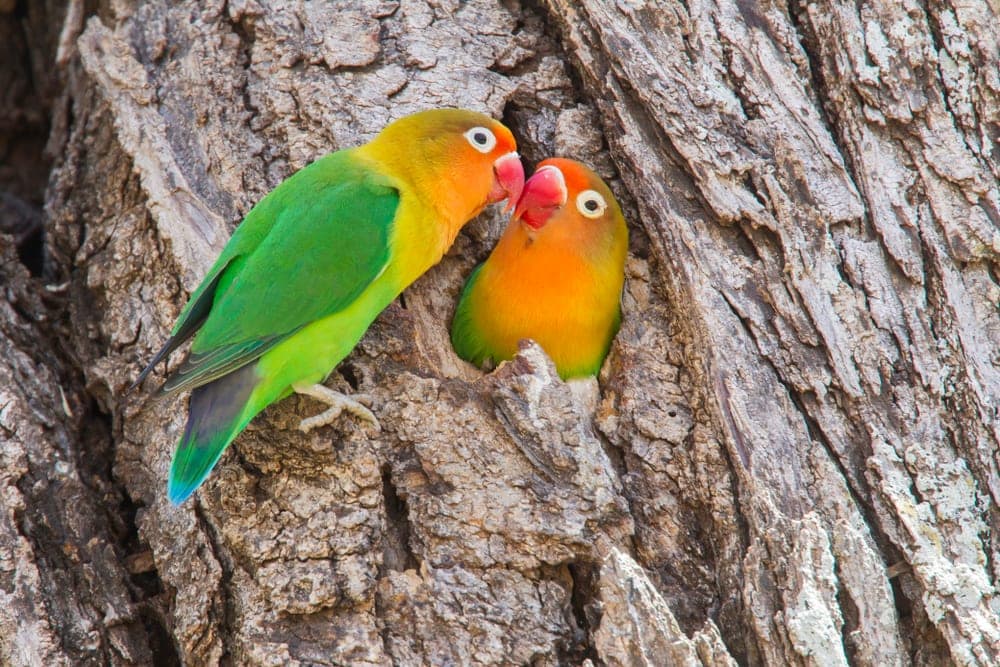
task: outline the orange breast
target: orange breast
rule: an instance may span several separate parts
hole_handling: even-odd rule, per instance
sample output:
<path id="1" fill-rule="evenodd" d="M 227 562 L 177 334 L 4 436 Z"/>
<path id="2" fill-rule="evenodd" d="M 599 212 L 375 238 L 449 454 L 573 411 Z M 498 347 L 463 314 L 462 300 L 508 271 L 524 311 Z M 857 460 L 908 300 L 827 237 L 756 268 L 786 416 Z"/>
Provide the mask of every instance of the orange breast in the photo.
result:
<path id="1" fill-rule="evenodd" d="M 519 224 L 503 237 L 476 279 L 473 317 L 483 342 L 497 360 L 511 358 L 516 352 L 519 339 L 530 338 L 539 343 L 553 360 L 563 377 L 597 373 L 616 327 L 623 278 L 620 269 L 596 266 L 580 254 L 577 246 L 553 237 L 533 241 Z"/>

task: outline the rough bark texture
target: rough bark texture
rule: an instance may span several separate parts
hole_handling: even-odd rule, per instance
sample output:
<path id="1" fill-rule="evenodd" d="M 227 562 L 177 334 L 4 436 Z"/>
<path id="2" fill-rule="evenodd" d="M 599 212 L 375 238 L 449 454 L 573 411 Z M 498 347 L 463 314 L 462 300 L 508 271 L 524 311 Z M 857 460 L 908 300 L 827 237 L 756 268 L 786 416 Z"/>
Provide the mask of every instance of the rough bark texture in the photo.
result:
<path id="1" fill-rule="evenodd" d="M 994 665 L 1000 662 L 1000 413 L 1000 8 L 995 1 L 719 2 L 415 0 L 22 3 L 0 1 L 0 89 L 8 89 L 0 115 L 0 285 L 0 664 L 219 664 Z M 622 328 L 598 383 L 563 384 L 540 348 L 527 343 L 518 359 L 485 376 L 457 360 L 446 339 L 450 314 L 463 278 L 488 252 L 505 222 L 493 211 L 468 226 L 449 255 L 386 310 L 328 383 L 372 394 L 381 433 L 348 418 L 305 437 L 294 426 L 318 405 L 296 396 L 266 410 L 235 443 L 194 501 L 175 509 L 165 501 L 166 467 L 186 414 L 184 400 L 156 404 L 125 391 L 244 212 L 282 179 L 328 150 L 364 142 L 393 118 L 430 106 L 462 106 L 490 112 L 511 124 L 530 163 L 555 153 L 585 160 L 608 178 L 627 210 L 632 232 Z"/>

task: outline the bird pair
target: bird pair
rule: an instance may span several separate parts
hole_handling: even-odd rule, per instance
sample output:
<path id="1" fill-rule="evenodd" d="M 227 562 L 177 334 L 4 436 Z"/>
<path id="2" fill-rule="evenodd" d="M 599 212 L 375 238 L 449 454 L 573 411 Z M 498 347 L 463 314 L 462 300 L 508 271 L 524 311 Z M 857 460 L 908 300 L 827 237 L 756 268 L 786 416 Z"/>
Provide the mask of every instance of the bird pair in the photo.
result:
<path id="1" fill-rule="evenodd" d="M 321 384 L 332 370 L 353 349 L 376 316 L 449 249 L 460 229 L 487 205 L 507 199 L 515 215 L 490 257 L 472 273 L 463 291 L 452 325 L 452 343 L 460 357 L 480 366 L 514 357 L 519 339 L 533 338 L 547 351 L 563 378 L 597 374 L 618 327 L 628 233 L 617 202 L 602 180 L 581 164 L 565 159 L 546 159 L 526 183 L 512 132 L 502 124 L 482 114 L 456 109 L 437 109 L 410 115 L 390 124 L 368 144 L 327 154 L 286 179 L 250 210 L 180 314 L 167 342 L 135 382 L 139 385 L 159 362 L 193 336 L 190 352 L 159 390 L 162 395 L 191 389 L 187 424 L 171 463 L 168 485 L 169 501 L 179 505 L 200 486 L 227 447 L 261 409 L 295 392 L 329 403 L 329 410 L 302 423 L 306 429 L 328 422 L 345 410 L 375 422 L 374 415 L 365 407 Z"/>

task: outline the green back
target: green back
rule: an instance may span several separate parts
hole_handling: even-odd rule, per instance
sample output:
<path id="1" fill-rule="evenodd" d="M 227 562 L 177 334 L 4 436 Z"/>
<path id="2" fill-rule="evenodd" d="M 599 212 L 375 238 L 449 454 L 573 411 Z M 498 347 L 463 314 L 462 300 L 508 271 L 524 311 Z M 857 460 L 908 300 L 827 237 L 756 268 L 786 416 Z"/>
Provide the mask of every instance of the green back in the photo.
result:
<path id="1" fill-rule="evenodd" d="M 353 301 L 383 270 L 388 262 L 392 224 L 399 201 L 399 192 L 354 157 L 351 151 L 341 151 L 321 158 L 284 181 L 250 211 L 182 313 L 174 332 L 183 331 L 186 318 L 196 313 L 199 300 L 211 298 L 211 308 L 194 339 L 189 356 L 162 389 L 171 392 L 199 386 L 245 365 L 308 324 L 339 311 Z"/>

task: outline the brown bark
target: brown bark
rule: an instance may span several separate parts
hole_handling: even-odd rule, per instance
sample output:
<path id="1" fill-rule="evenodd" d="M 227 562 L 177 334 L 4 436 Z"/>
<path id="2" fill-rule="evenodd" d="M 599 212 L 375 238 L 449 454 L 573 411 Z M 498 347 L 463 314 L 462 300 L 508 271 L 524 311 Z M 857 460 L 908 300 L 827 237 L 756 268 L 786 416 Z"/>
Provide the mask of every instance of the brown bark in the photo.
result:
<path id="1" fill-rule="evenodd" d="M 20 126 L 51 127 L 47 151 L 55 162 L 43 200 L 48 274 L 32 278 L 21 266 L 10 236 L 1 238 L 0 397 L 0 662 L 7 664 L 258 664 L 989 665 L 1000 662 L 1000 601 L 996 597 L 1000 485 L 1000 263 L 1000 7 L 994 2 L 657 3 L 625 0 L 231 2 L 104 2 L 0 9 L 36 75 L 0 72 L 27 89 L 0 121 L 6 147 Z M 184 400 L 156 404 L 125 392 L 243 213 L 280 180 L 326 151 L 366 141 L 392 118 L 445 104 L 485 110 L 509 122 L 530 162 L 556 153 L 585 160 L 606 175 L 626 208 L 632 232 L 622 328 L 599 382 L 564 384 L 536 345 L 486 377 L 459 361 L 448 344 L 447 325 L 462 279 L 488 252 L 504 223 L 496 210 L 469 225 L 447 257 L 385 311 L 328 384 L 373 395 L 381 433 L 347 418 L 306 437 L 294 425 L 318 406 L 298 396 L 267 409 L 237 440 L 194 501 L 175 509 L 165 499 L 166 466 L 185 417 Z M 3 190 L 31 205 L 31 189 L 0 168 Z"/>

